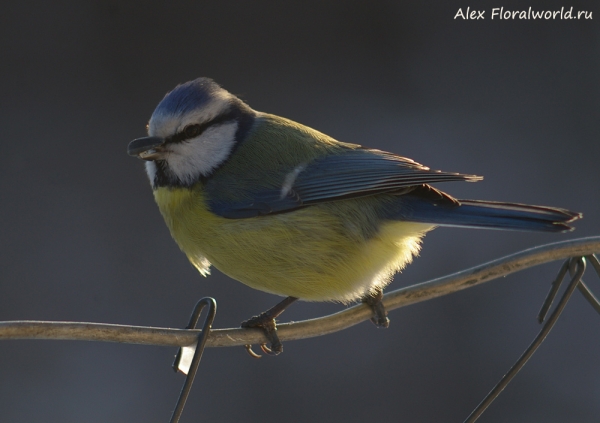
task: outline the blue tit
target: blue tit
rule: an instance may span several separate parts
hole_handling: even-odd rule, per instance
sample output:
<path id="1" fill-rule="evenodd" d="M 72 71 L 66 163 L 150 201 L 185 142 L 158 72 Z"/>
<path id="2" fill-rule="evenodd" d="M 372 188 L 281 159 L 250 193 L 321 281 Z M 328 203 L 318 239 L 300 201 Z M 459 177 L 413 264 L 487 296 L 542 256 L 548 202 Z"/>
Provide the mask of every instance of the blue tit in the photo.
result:
<path id="1" fill-rule="evenodd" d="M 444 226 L 560 232 L 572 230 L 568 223 L 580 218 L 581 214 L 558 208 L 486 201 L 459 200 L 429 185 L 449 181 L 480 181 L 481 176 L 437 171 L 395 154 L 338 141 L 316 130 L 282 117 L 256 111 L 208 78 L 200 78 L 177 86 L 161 100 L 148 122 L 148 136 L 134 140 L 128 145 L 128 153 L 146 161 L 146 169 L 158 207 L 175 241 L 202 275 L 209 275 L 211 264 L 227 275 L 253 288 L 287 298 L 268 311 L 243 323 L 243 327 L 259 327 L 264 329 L 275 353 L 282 350 L 276 335 L 274 319 L 294 300 L 351 302 L 362 299 L 374 308 L 373 322 L 386 327 L 389 321 L 380 300 L 383 287 L 418 254 L 422 237 L 436 226 Z"/>

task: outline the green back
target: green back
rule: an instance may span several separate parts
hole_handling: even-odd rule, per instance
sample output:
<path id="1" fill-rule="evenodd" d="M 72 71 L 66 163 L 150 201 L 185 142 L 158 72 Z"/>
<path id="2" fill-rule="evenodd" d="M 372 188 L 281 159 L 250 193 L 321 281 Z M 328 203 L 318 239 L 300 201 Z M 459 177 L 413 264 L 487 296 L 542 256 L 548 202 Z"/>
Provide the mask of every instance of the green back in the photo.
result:
<path id="1" fill-rule="evenodd" d="M 280 189 L 287 175 L 296 167 L 328 154 L 339 154 L 348 149 L 357 149 L 358 145 L 339 142 L 320 132 L 290 120 L 273 115 L 265 114 L 260 114 L 246 140 L 240 143 L 228 161 L 214 173 L 206 183 L 206 188 L 210 190 L 211 195 L 217 195 L 223 200 L 251 200 L 251 194 L 261 189 Z"/>

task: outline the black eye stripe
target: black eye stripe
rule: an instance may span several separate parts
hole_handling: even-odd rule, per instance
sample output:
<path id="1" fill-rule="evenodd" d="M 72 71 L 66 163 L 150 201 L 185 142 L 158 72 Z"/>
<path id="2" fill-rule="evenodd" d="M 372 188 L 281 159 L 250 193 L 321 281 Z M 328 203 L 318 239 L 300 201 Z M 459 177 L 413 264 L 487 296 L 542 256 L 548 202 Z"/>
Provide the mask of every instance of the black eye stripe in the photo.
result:
<path id="1" fill-rule="evenodd" d="M 187 138 L 191 138 L 195 137 L 199 135 L 203 132 L 205 128 L 204 129 L 201 125 L 193 124 L 195 125 L 190 125 L 188 126 L 182 131 L 184 136 Z"/>
<path id="2" fill-rule="evenodd" d="M 183 130 L 171 136 L 166 139 L 166 143 L 175 143 L 184 141 L 188 139 L 194 138 L 202 134 L 208 127 L 212 125 L 212 122 L 205 124 L 201 125 L 199 124 L 195 124 L 186 126 Z"/>
<path id="3" fill-rule="evenodd" d="M 219 125 L 229 121 L 233 121 L 236 117 L 235 113 L 228 112 L 210 121 L 203 124 L 194 124 L 188 125 L 181 131 L 171 136 L 166 139 L 166 143 L 173 143 L 182 142 L 189 139 L 197 137 L 210 127 Z"/>

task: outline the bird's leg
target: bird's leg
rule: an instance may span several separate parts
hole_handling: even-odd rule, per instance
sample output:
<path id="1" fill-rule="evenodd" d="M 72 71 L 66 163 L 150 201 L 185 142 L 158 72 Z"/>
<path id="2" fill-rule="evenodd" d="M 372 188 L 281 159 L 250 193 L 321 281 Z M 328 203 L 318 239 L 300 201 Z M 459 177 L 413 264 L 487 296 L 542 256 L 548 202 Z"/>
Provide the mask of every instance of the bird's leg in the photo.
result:
<path id="1" fill-rule="evenodd" d="M 299 298 L 289 296 L 268 310 L 241 323 L 241 328 L 259 328 L 263 330 L 267 338 L 270 342 L 272 346 L 268 347 L 262 343 L 261 348 L 266 354 L 273 355 L 277 355 L 282 352 L 283 348 L 276 331 L 276 326 L 275 319 L 290 305 Z M 248 352 L 255 357 L 261 357 L 252 352 L 250 345 L 246 345 Z"/>
<path id="2" fill-rule="evenodd" d="M 376 292 L 368 295 L 364 297 L 361 301 L 369 305 L 373 312 L 373 316 L 371 320 L 377 327 L 381 327 L 385 328 L 389 327 L 390 320 L 387 316 L 387 312 L 384 306 L 382 301 L 383 297 L 383 290 L 379 290 Z"/>

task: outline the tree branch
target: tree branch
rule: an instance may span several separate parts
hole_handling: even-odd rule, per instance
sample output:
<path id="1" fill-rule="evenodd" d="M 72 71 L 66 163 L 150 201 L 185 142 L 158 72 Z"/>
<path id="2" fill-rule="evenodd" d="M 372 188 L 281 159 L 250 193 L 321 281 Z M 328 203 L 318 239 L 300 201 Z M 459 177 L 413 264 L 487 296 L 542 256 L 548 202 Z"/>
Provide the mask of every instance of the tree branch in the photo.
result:
<path id="1" fill-rule="evenodd" d="M 526 268 L 552 261 L 593 254 L 600 252 L 600 236 L 596 236 L 549 244 L 522 251 L 454 274 L 389 292 L 384 297 L 383 301 L 387 310 L 391 310 L 452 293 L 501 277 Z M 78 340 L 114 342 L 166 346 L 185 346 L 197 342 L 198 330 L 191 330 L 75 322 L 21 321 L 0 322 L 0 340 L 13 339 L 33 339 Z M 359 304 L 331 315 L 303 321 L 278 324 L 278 334 L 282 341 L 316 337 L 339 331 L 355 325 L 371 317 L 372 310 L 365 304 Z M 231 329 L 212 329 L 206 347 L 225 347 L 268 342 L 260 329 L 253 329 L 229 328 Z"/>

